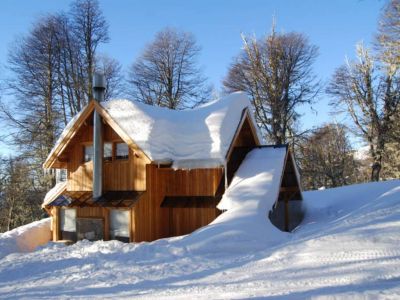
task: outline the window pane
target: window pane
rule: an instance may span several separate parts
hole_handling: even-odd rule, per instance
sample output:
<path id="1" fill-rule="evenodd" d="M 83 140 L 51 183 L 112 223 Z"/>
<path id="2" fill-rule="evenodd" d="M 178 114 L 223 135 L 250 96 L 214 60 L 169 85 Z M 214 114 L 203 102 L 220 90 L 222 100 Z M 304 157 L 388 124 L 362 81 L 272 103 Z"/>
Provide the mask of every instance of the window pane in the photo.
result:
<path id="1" fill-rule="evenodd" d="M 56 183 L 64 182 L 67 181 L 67 169 L 56 169 Z"/>
<path id="2" fill-rule="evenodd" d="M 128 159 L 129 155 L 129 149 L 127 144 L 125 143 L 117 143 L 116 146 L 116 159 Z"/>
<path id="3" fill-rule="evenodd" d="M 112 161 L 112 143 L 104 143 L 103 152 L 103 156 L 105 161 Z"/>
<path id="4" fill-rule="evenodd" d="M 129 240 L 129 215 L 130 211 L 126 210 L 111 210 L 110 213 L 110 235 L 111 239 L 128 238 Z"/>
<path id="5" fill-rule="evenodd" d="M 60 225 L 61 231 L 75 232 L 76 230 L 76 209 L 61 209 L 60 212 Z"/>
<path id="6" fill-rule="evenodd" d="M 93 160 L 93 145 L 89 145 L 84 147 L 84 161 L 87 162 Z"/>

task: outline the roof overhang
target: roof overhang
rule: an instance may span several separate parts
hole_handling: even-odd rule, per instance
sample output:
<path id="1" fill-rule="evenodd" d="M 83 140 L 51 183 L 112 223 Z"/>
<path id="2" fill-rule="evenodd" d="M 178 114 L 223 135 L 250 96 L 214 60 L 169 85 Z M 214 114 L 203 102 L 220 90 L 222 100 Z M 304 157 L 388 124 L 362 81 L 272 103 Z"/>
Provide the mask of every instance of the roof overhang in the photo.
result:
<path id="1" fill-rule="evenodd" d="M 85 121 L 91 114 L 95 109 L 103 119 L 120 137 L 124 142 L 128 144 L 131 149 L 145 157 L 151 163 L 151 159 L 147 156 L 145 152 L 141 150 L 133 140 L 124 131 L 98 102 L 93 99 L 78 115 L 76 119 L 72 121 L 73 123 L 68 125 L 62 134 L 60 139 L 50 153 L 43 164 L 43 168 L 47 169 L 54 168 L 60 168 L 60 163 L 62 163 L 62 159 L 59 159 L 61 155 L 66 148 L 77 133 L 79 129 Z"/>
<path id="2" fill-rule="evenodd" d="M 260 138 L 257 132 L 256 125 L 255 125 L 252 117 L 251 116 L 250 111 L 248 107 L 247 106 L 244 110 L 243 108 L 242 115 L 240 121 L 237 126 L 234 136 L 231 142 L 227 152 L 225 156 L 225 160 L 228 161 L 232 153 L 235 143 L 238 138 L 241 129 L 246 121 L 249 123 L 251 131 L 256 143 L 256 146 L 260 146 L 261 144 Z"/>

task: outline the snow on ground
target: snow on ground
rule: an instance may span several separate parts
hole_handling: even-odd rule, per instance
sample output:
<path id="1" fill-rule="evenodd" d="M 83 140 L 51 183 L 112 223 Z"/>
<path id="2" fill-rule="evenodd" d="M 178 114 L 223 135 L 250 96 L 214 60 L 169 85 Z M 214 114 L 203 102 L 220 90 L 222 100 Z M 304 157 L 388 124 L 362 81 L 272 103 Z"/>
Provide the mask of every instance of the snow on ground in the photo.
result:
<path id="1" fill-rule="evenodd" d="M 49 242 L 51 238 L 50 223 L 51 225 L 50 218 L 47 218 L 42 220 L 31 223 L 14 229 L 10 231 L 4 233 L 0 233 L 0 259 L 6 256 L 11 253 L 18 252 L 29 252 L 33 250 L 37 247 L 45 244 Z"/>
<path id="2" fill-rule="evenodd" d="M 226 196 L 225 203 L 233 206 L 211 224 L 187 236 L 159 240 L 151 243 L 125 244 L 116 241 L 96 242 L 81 241 L 69 247 L 51 243 L 31 253 L 14 253 L 0 259 L 0 298 L 9 299 L 100 298 L 238 299 L 249 298 L 298 299 L 316 298 L 333 299 L 342 298 L 355 299 L 400 299 L 400 180 L 365 184 L 303 193 L 306 215 L 304 222 L 291 234 L 278 232 L 267 223 L 257 221 L 251 226 L 248 219 L 255 218 L 254 206 L 263 207 L 261 199 L 271 191 L 271 182 L 267 174 L 261 176 L 245 166 L 255 163 L 247 159 L 238 172 L 238 176 L 245 174 L 235 188 L 243 193 L 246 206 L 251 208 L 240 213 L 235 210 L 236 194 Z M 241 221 L 228 216 L 235 213 L 241 217 Z M 262 154 L 252 152 L 253 160 Z"/>

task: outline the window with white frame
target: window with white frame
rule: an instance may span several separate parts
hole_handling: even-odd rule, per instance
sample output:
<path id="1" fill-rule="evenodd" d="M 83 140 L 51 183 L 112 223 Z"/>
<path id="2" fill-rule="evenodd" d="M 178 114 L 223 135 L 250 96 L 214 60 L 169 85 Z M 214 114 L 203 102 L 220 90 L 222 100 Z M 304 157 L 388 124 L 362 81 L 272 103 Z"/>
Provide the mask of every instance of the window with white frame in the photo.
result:
<path id="1" fill-rule="evenodd" d="M 61 208 L 60 211 L 59 215 L 60 219 L 60 225 L 61 239 L 64 240 L 69 240 L 76 241 L 76 209 L 72 208 Z"/>

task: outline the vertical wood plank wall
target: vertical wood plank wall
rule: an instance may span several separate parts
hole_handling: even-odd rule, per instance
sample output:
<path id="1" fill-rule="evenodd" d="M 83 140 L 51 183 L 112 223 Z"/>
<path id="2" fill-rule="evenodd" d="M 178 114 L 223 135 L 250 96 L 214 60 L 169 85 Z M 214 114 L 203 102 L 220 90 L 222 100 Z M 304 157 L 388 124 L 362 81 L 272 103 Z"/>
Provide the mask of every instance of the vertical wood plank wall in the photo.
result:
<path id="1" fill-rule="evenodd" d="M 170 168 L 159 168 L 153 164 L 141 153 L 135 153 L 131 148 L 128 160 L 108 162 L 103 163 L 103 191 L 124 190 L 146 191 L 131 210 L 131 242 L 150 241 L 165 237 L 190 233 L 200 227 L 207 225 L 217 217 L 218 213 L 217 208 L 174 208 L 160 207 L 165 196 L 214 196 L 220 183 L 224 176 L 224 168 L 183 170 L 174 170 Z M 67 191 L 92 191 L 92 175 L 93 167 L 92 162 L 83 163 L 83 157 L 84 145 L 91 145 L 93 137 L 93 127 L 89 119 L 81 128 L 62 156 L 68 158 L 68 178 Z M 109 209 L 101 207 L 77 207 L 77 217 L 95 217 L 104 219 L 105 233 L 105 239 L 109 239 Z M 232 147 L 251 147 L 257 144 L 247 119 L 240 128 Z M 122 142 L 121 138 L 116 134 L 110 126 L 103 124 L 103 142 Z M 59 229 L 58 209 L 53 207 L 52 211 L 53 219 L 53 237 L 57 241 Z M 244 156 L 236 160 L 229 157 L 228 166 L 232 174 L 238 168 Z"/>
<path id="2" fill-rule="evenodd" d="M 223 175 L 223 168 L 207 169 L 181 170 L 174 170 L 170 168 L 159 168 L 155 165 L 147 165 L 147 191 L 135 206 L 135 242 L 154 240 L 160 238 L 177 235 L 187 234 L 198 228 L 207 225 L 219 215 L 215 208 L 164 208 L 160 207 L 165 196 L 214 196 Z"/>
<path id="3" fill-rule="evenodd" d="M 55 241 L 59 240 L 60 239 L 59 235 L 60 231 L 59 222 L 59 207 L 57 207 L 53 206 L 51 209 L 51 222 L 52 236 L 52 240 Z"/>
<path id="4" fill-rule="evenodd" d="M 145 166 L 148 161 L 141 153 L 136 153 L 130 148 L 129 155 L 129 159 L 125 160 L 115 160 L 111 162 L 103 162 L 103 190 L 107 191 L 120 190 L 118 191 L 129 190 L 144 191 L 146 187 L 146 175 Z M 68 157 L 68 178 L 67 191 L 92 191 L 92 183 L 93 165 L 92 161 L 87 162 L 83 162 L 84 152 L 84 146 L 92 144 L 93 136 L 93 126 L 89 124 L 84 124 L 74 138 L 66 152 Z M 103 124 L 103 136 L 104 142 L 123 142 L 110 126 Z"/>

